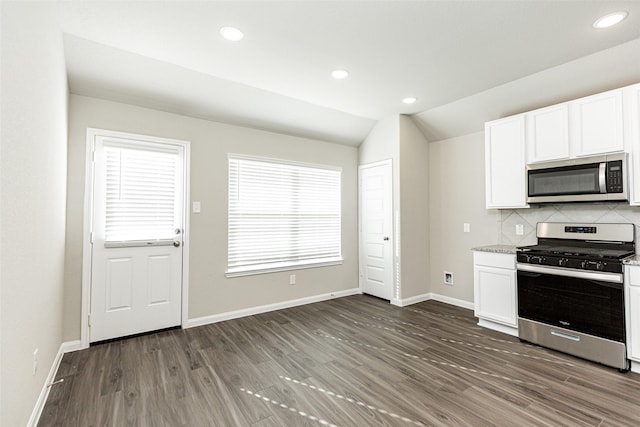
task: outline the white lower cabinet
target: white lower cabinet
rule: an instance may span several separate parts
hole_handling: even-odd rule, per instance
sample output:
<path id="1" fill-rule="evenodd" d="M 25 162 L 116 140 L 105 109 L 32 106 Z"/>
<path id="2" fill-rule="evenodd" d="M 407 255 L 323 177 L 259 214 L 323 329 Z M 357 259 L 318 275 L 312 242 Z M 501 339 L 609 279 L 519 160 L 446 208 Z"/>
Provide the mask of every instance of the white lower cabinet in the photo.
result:
<path id="1" fill-rule="evenodd" d="M 631 370 L 640 373 L 640 266 L 635 266 L 627 265 L 625 268 L 625 311 L 627 347 L 627 356 L 632 362 Z"/>
<path id="2" fill-rule="evenodd" d="M 517 323 L 516 258 L 514 254 L 494 253 L 478 251 L 474 251 L 474 314 L 479 320 L 478 325 L 516 336 L 518 335 Z"/>

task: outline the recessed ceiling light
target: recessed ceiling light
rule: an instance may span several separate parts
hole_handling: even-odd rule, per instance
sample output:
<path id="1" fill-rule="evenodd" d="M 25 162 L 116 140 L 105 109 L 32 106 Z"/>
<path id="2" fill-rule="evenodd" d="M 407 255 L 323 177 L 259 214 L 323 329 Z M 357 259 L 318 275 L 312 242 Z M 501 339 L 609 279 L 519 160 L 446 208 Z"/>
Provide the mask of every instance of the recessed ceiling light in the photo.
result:
<path id="1" fill-rule="evenodd" d="M 402 102 L 406 104 L 412 104 L 416 102 L 417 100 L 417 98 L 413 97 L 407 97 L 403 99 L 402 98 Z"/>
<path id="2" fill-rule="evenodd" d="M 607 28 L 617 24 L 626 18 L 628 14 L 626 11 L 619 11 L 621 12 L 616 12 L 608 14 L 598 19 L 593 23 L 593 27 L 598 29 Z"/>
<path id="3" fill-rule="evenodd" d="M 334 70 L 331 74 L 331 76 L 335 79 L 339 79 L 339 80 L 347 78 L 349 76 L 349 72 L 347 70 L 339 69 L 338 70 Z"/>
<path id="4" fill-rule="evenodd" d="M 232 41 L 239 41 L 243 39 L 244 35 L 239 29 L 232 27 L 224 27 L 220 29 L 220 34 L 226 39 Z"/>

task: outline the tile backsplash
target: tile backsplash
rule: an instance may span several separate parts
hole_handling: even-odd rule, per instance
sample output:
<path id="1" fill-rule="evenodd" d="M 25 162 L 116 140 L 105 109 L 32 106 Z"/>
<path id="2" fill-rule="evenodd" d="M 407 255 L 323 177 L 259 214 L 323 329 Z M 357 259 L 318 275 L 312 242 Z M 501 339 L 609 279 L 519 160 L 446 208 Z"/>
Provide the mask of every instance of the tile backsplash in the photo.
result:
<path id="1" fill-rule="evenodd" d="M 634 223 L 637 237 L 640 241 L 640 208 L 621 203 L 612 203 L 608 204 L 569 204 L 547 205 L 534 205 L 527 209 L 500 210 L 500 221 L 499 225 L 501 244 L 522 246 L 536 243 L 536 223 L 541 222 L 564 222 L 587 223 Z M 524 235 L 516 235 L 516 224 L 522 224 L 524 228 Z M 640 243 L 635 250 L 640 254 Z"/>

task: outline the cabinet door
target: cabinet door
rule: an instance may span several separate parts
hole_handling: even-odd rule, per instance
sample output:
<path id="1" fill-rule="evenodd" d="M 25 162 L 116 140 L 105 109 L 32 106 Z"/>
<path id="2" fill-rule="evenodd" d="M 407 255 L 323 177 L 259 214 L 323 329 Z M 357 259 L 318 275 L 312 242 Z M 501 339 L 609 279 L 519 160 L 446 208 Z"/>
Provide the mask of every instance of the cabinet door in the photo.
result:
<path id="1" fill-rule="evenodd" d="M 486 266 L 475 266 L 474 277 L 474 302 L 475 314 L 477 317 L 490 320 L 507 325 L 517 327 L 516 310 L 516 271 Z"/>
<path id="2" fill-rule="evenodd" d="M 533 111 L 526 114 L 527 138 L 526 143 L 527 147 L 528 163 L 532 163 L 544 161 L 565 159 L 569 158 L 570 153 L 569 144 L 569 131 L 568 104 L 565 103 Z"/>
<path id="3" fill-rule="evenodd" d="M 624 99 L 624 112 L 625 138 L 629 141 L 628 146 L 631 152 L 629 169 L 630 197 L 630 204 L 635 205 L 640 205 L 640 84 L 625 88 L 623 93 Z"/>
<path id="4" fill-rule="evenodd" d="M 577 100 L 570 103 L 573 137 L 572 136 L 573 153 L 576 157 L 608 153 L 624 150 L 624 145 L 622 109 L 622 90 L 615 90 Z"/>
<path id="5" fill-rule="evenodd" d="M 640 362 L 640 287 L 634 286 L 630 286 L 628 289 L 628 297 L 627 307 L 629 310 L 629 324 L 627 325 L 629 341 L 628 346 L 628 357 L 636 361 Z"/>
<path id="6" fill-rule="evenodd" d="M 504 119 L 486 123 L 485 128 L 486 208 L 517 208 L 528 207 L 526 200 L 525 142 L 524 115 L 519 115 Z"/>

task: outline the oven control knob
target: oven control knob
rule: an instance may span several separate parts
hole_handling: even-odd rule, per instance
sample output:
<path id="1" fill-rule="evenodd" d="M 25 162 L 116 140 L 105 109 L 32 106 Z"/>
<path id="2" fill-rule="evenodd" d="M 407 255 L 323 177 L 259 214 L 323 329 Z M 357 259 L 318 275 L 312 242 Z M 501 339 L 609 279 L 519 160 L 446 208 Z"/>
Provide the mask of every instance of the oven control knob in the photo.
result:
<path id="1" fill-rule="evenodd" d="M 568 260 L 567 258 L 560 258 L 558 261 L 558 266 L 565 266 L 567 264 Z"/>

